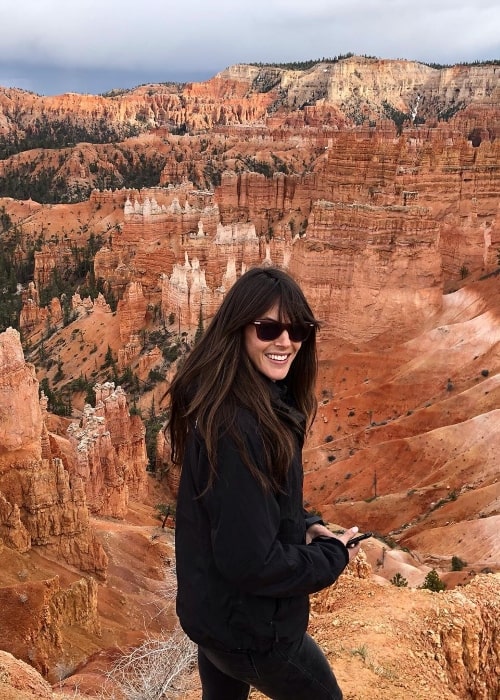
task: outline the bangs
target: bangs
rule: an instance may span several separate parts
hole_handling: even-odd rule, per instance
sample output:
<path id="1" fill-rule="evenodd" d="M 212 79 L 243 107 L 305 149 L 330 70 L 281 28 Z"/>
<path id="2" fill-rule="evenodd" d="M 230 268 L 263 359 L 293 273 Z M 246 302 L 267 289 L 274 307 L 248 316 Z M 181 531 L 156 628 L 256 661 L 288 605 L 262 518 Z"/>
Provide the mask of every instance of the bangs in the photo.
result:
<path id="1" fill-rule="evenodd" d="M 280 288 L 273 303 L 277 303 L 279 315 L 279 320 L 283 322 L 302 323 L 314 323 L 317 329 L 319 327 L 319 323 L 315 318 L 311 309 L 305 298 L 300 290 L 291 290 L 288 288 L 284 290 Z"/>

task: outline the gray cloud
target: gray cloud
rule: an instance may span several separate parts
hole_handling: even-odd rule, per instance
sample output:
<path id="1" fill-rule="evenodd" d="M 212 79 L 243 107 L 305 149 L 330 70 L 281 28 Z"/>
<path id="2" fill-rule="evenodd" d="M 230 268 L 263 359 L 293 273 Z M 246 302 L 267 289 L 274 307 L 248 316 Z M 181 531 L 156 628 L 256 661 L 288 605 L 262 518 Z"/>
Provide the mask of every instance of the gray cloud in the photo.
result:
<path id="1" fill-rule="evenodd" d="M 143 5 L 131 0 L 84 0 L 71 4 L 65 0 L 26 0 L 10 4 L 8 13 L 3 13 L 0 49 L 0 83 L 48 93 L 66 90 L 98 92 L 114 87 L 161 80 L 203 80 L 231 64 L 252 61 L 290 61 L 333 56 L 350 51 L 387 58 L 404 58 L 433 62 L 450 63 L 500 57 L 500 4 L 495 0 L 439 0 L 421 0 L 416 4 L 401 0 L 255 0 L 240 4 L 232 0 L 193 0 L 187 5 L 155 0 Z"/>

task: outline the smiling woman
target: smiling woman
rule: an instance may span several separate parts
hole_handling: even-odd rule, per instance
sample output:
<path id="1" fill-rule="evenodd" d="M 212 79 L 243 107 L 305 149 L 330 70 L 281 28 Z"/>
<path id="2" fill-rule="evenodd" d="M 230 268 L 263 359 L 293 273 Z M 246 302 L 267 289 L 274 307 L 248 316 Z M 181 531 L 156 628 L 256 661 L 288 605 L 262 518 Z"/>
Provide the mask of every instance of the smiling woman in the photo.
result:
<path id="1" fill-rule="evenodd" d="M 340 700 L 342 693 L 323 653 L 307 633 L 310 594 L 332 584 L 359 549 L 345 547 L 357 527 L 335 538 L 316 515 L 305 513 L 302 503 L 302 447 L 306 428 L 314 417 L 316 405 L 314 391 L 317 371 L 316 336 L 318 324 L 300 287 L 287 273 L 275 268 L 254 268 L 245 273 L 231 288 L 214 318 L 170 386 L 171 414 L 168 428 L 173 461 L 182 465 L 176 515 L 176 550 L 178 583 L 177 610 L 183 630 L 198 644 L 198 660 L 204 700 L 245 700 L 252 686 L 276 700 Z"/>

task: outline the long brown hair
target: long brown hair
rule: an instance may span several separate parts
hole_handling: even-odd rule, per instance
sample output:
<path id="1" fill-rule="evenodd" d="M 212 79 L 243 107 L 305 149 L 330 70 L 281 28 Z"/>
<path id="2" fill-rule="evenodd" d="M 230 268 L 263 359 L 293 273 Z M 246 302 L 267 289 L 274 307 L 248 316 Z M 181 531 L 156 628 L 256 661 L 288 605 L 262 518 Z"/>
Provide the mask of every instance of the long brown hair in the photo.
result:
<path id="1" fill-rule="evenodd" d="M 195 425 L 206 445 L 211 471 L 209 485 L 216 474 L 217 442 L 223 431 L 235 441 L 247 466 L 264 487 L 278 489 L 283 486 L 294 451 L 293 431 L 287 429 L 273 407 L 268 384 L 249 359 L 244 344 L 244 330 L 249 323 L 261 317 L 274 305 L 278 305 L 280 319 L 291 322 L 314 323 L 314 329 L 301 347 L 290 368 L 286 381 L 297 408 L 306 417 L 306 425 L 310 425 L 316 412 L 315 384 L 317 372 L 316 330 L 319 326 L 301 289 L 292 277 L 278 268 L 251 268 L 233 284 L 206 330 L 177 373 L 168 391 L 170 398 L 170 418 L 166 429 L 170 437 L 172 461 L 182 465 L 189 428 Z M 235 424 L 235 417 L 240 406 L 248 409 L 257 419 L 261 431 L 267 470 L 265 475 L 253 465 Z"/>

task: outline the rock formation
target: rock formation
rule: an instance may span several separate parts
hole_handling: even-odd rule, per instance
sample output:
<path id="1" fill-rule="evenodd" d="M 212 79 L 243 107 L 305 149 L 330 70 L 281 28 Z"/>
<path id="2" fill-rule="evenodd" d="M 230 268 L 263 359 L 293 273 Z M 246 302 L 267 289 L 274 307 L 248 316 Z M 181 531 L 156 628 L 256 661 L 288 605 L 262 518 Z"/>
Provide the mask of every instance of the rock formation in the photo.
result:
<path id="1" fill-rule="evenodd" d="M 27 581 L 11 586 L 0 587 L 0 600 L 3 612 L 0 628 L 3 649 L 7 649 L 17 657 L 27 662 L 45 676 L 52 675 L 52 681 L 57 680 L 57 671 L 53 673 L 64 654 L 65 630 L 73 626 L 85 631 L 89 635 L 100 635 L 101 630 L 97 607 L 97 595 L 98 585 L 92 577 L 78 579 L 68 587 L 62 587 L 59 578 L 55 577 L 49 580 L 37 581 Z M 22 635 L 13 634 L 12 629 L 13 625 L 22 630 Z M 61 666 L 59 670 L 61 677 L 69 671 Z"/>
<path id="2" fill-rule="evenodd" d="M 16 658 L 10 653 L 4 651 L 0 651 L 0 697 L 9 698 L 13 700 L 51 700 L 53 696 L 52 688 L 32 666 Z"/>
<path id="3" fill-rule="evenodd" d="M 122 343 L 126 343 L 135 335 L 144 328 L 146 319 L 147 302 L 144 296 L 140 282 L 131 282 L 127 287 L 123 297 L 118 304 L 117 310 L 120 324 L 120 338 Z"/>
<path id="4" fill-rule="evenodd" d="M 58 323 L 60 323 L 63 317 L 61 302 L 59 298 L 53 297 L 48 305 L 44 307 L 39 306 L 39 297 L 37 289 L 34 283 L 30 282 L 26 290 L 23 290 L 22 297 L 23 304 L 20 312 L 19 325 L 20 329 L 28 335 L 33 336 L 40 332 L 46 332 L 47 328 L 54 329 Z"/>
<path id="5" fill-rule="evenodd" d="M 0 363 L 2 382 L 0 397 L 1 422 L 0 449 L 0 487 L 2 519 L 0 525 L 2 536 L 8 545 L 25 552 L 33 546 L 43 546 L 45 550 L 84 571 L 93 571 L 104 577 L 106 568 L 106 556 L 92 534 L 82 481 L 77 476 L 71 477 L 60 458 L 52 455 L 43 416 L 43 411 L 38 394 L 38 384 L 33 366 L 25 363 L 18 332 L 11 329 L 0 335 Z"/>
<path id="6" fill-rule="evenodd" d="M 140 501 L 145 491 L 147 458 L 144 438 L 145 434 L 144 425 L 138 415 L 130 415 L 126 396 L 121 387 L 115 387 L 113 382 L 95 386 L 96 402 L 95 409 L 86 404 L 80 424 L 72 423 L 68 429 L 68 434 L 77 454 L 75 474 L 85 486 L 86 501 L 91 511 L 102 516 L 123 517 L 127 510 L 130 497 Z"/>
<path id="7" fill-rule="evenodd" d="M 91 529 L 82 480 L 76 474 L 70 475 L 61 457 L 52 454 L 51 440 L 45 424 L 46 398 L 38 396 L 38 384 L 33 366 L 25 362 L 18 331 L 10 329 L 0 335 L 0 411 L 1 419 L 0 450 L 0 534 L 4 560 L 21 555 L 27 557 L 18 572 L 18 583 L 0 587 L 1 606 L 3 611 L 0 635 L 4 647 L 46 674 L 63 652 L 64 639 L 63 626 L 73 624 L 91 634 L 99 634 L 99 622 L 97 614 L 97 585 L 93 578 L 74 579 L 70 585 L 61 583 L 57 577 L 51 579 L 27 578 L 26 566 L 35 549 L 51 560 L 63 562 L 76 570 L 97 574 L 101 578 L 106 577 L 107 557 Z M 12 633 L 12 624 L 23 630 L 23 637 Z"/>
<path id="8" fill-rule="evenodd" d="M 300 177 L 277 174 L 271 179 L 255 173 L 226 174 L 212 196 L 203 206 L 174 204 L 186 194 L 184 188 L 168 207 L 159 205 L 144 192 L 143 203 L 125 204 L 123 231 L 114 243 L 114 262 L 104 249 L 96 255 L 96 273 L 104 278 L 119 292 L 124 280 L 140 279 L 151 303 L 158 303 L 158 283 L 162 280 L 161 305 L 163 314 L 176 313 L 191 329 L 197 325 L 201 303 L 205 317 L 215 305 L 208 299 L 226 286 L 223 277 L 229 264 L 239 273 L 246 266 L 266 261 L 289 268 L 310 293 L 321 317 L 327 321 L 326 332 L 352 342 L 383 334 L 395 325 L 402 303 L 410 309 L 411 324 L 423 325 L 440 311 L 442 291 L 449 281 L 473 270 L 491 271 L 495 266 L 499 242 L 498 211 L 493 163 L 500 157 L 498 141 L 486 141 L 475 147 L 457 131 L 425 128 L 409 129 L 400 138 L 389 128 L 385 133 L 366 130 L 340 132 L 330 138 L 324 155 L 316 161 L 314 173 Z M 193 264 L 204 290 L 202 299 L 194 282 L 194 299 L 186 292 L 191 283 L 183 278 Z M 364 325 L 354 332 L 352 319 L 362 320 Z"/>
<path id="9" fill-rule="evenodd" d="M 373 581 L 371 568 L 362 550 L 335 585 L 313 596 L 311 602 L 311 618 L 309 631 L 320 644 L 333 668 L 346 697 L 356 700 L 407 700 L 410 696 L 416 700 L 461 700 L 467 697 L 483 700 L 497 700 L 499 688 L 497 668 L 499 658 L 498 625 L 500 578 L 493 575 L 480 575 L 468 584 L 453 591 L 441 593 L 378 584 Z M 64 681 L 63 687 L 67 691 L 82 686 L 90 691 L 99 684 L 99 666 L 92 662 Z M 200 695 L 199 679 L 194 669 L 183 693 L 184 700 L 196 700 Z M 264 696 L 254 689 L 256 700 L 264 700 Z"/>
<path id="10" fill-rule="evenodd" d="M 85 176 L 89 186 L 100 167 L 124 183 L 125 160 L 133 171 L 139 160 L 161 154 L 163 164 L 158 187 L 93 193 L 89 201 L 94 216 L 102 208 L 120 205 L 122 222 L 106 229 L 109 239 L 95 257 L 94 272 L 122 302 L 120 369 L 137 360 L 140 349 L 134 338 L 145 324 L 143 306 L 160 309 L 164 318 L 172 313 L 193 330 L 201 314 L 209 318 L 223 289 L 227 288 L 226 269 L 234 267 L 237 275 L 246 266 L 267 261 L 291 269 L 311 294 L 325 323 L 325 335 L 351 342 L 382 335 L 393 327 L 402 303 L 408 306 L 407 318 L 420 327 L 440 311 L 440 290 L 474 269 L 489 273 L 495 266 L 500 236 L 498 224 L 498 84 L 495 65 L 458 66 L 441 70 L 411 61 L 390 61 L 353 56 L 343 60 L 320 63 L 302 72 L 275 66 L 234 66 L 202 84 L 156 86 L 105 97 L 70 95 L 46 98 L 4 90 L 5 131 L 9 133 L 13 105 L 24 99 L 27 105 L 16 128 L 31 133 L 30 114 L 42 113 L 45 120 L 74 119 L 90 130 L 98 128 L 96 116 L 102 109 L 118 135 L 133 120 L 149 132 L 113 151 L 113 144 L 81 144 L 68 155 L 71 178 Z M 39 290 L 48 284 L 55 269 L 62 269 L 70 251 L 83 242 L 88 224 L 77 226 L 70 235 L 63 226 L 65 245 L 57 245 L 55 230 L 35 257 L 35 281 Z M 38 313 L 31 302 L 23 311 L 23 327 L 29 329 Z M 170 133 L 181 126 L 187 133 L 182 136 Z M 139 302 L 138 283 L 145 298 Z M 21 153 L 16 162 L 29 155 Z"/>

